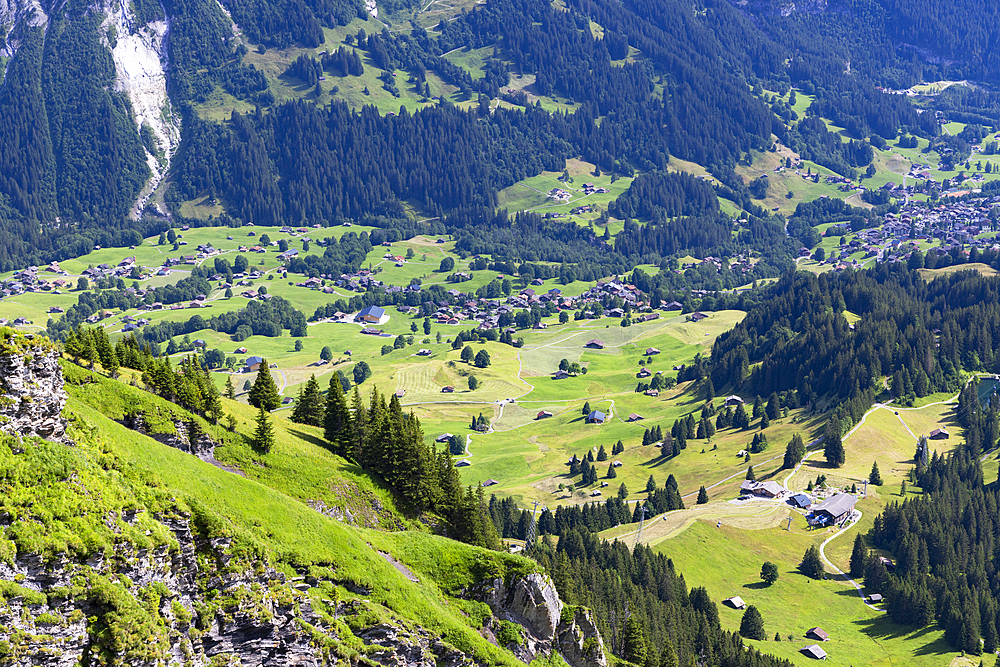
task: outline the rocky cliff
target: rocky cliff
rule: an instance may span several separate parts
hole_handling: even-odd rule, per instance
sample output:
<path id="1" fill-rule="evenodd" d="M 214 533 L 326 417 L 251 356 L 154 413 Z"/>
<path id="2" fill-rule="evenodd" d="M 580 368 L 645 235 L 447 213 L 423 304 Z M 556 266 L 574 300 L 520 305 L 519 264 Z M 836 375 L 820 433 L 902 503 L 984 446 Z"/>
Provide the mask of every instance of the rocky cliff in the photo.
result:
<path id="1" fill-rule="evenodd" d="M 205 539 L 192 530 L 192 517 L 183 515 L 148 517 L 138 510 L 105 517 L 107 525 L 155 521 L 168 529 L 166 542 L 142 548 L 124 543 L 110 553 L 99 553 L 82 562 L 61 556 L 47 563 L 35 554 L 20 555 L 11 562 L 0 562 L 0 579 L 9 582 L 0 601 L 0 664 L 19 666 L 117 665 L 121 656 L 140 654 L 148 659 L 137 664 L 161 664 L 191 667 L 238 665 L 244 667 L 329 664 L 335 657 L 346 658 L 351 664 L 376 663 L 390 667 L 455 667 L 476 664 L 476 660 L 426 629 L 374 613 L 367 589 L 304 569 L 290 577 L 261 561 L 241 557 L 229 538 Z M 607 667 L 602 638 L 586 610 L 565 608 L 548 577 L 533 573 L 506 584 L 501 580 L 482 583 L 477 590 L 499 620 L 514 622 L 523 627 L 524 642 L 505 647 L 525 663 L 557 650 L 572 667 Z M 354 594 L 338 601 L 338 585 Z"/>
<path id="2" fill-rule="evenodd" d="M 558 651 L 571 667 L 607 667 L 608 663 L 604 649 L 604 642 L 587 609 L 566 607 L 560 599 L 553 583 L 547 576 L 535 572 L 506 583 L 500 578 L 485 582 L 472 591 L 472 596 L 488 604 L 497 619 L 516 623 L 524 629 L 521 643 L 512 642 L 505 647 L 512 651 L 525 663 L 531 662 L 536 656 Z"/>
<path id="3" fill-rule="evenodd" d="M 46 340 L 5 328 L 0 330 L 0 431 L 20 437 L 39 437 L 58 440 L 65 434 L 66 422 L 61 413 L 66 401 L 63 378 L 59 367 L 57 349 Z"/>

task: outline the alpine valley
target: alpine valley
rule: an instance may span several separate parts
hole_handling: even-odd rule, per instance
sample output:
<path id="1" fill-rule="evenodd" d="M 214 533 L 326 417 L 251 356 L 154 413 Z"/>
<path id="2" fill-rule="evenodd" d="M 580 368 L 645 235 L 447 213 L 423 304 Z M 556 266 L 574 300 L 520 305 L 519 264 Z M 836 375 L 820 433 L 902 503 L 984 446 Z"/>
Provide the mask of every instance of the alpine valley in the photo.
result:
<path id="1" fill-rule="evenodd" d="M 349 665 L 353 667 L 789 667 L 823 659 L 833 665 L 994 666 L 1000 636 L 1000 3 L 968 0 L 0 0 L 0 667 L 228 667 Z"/>

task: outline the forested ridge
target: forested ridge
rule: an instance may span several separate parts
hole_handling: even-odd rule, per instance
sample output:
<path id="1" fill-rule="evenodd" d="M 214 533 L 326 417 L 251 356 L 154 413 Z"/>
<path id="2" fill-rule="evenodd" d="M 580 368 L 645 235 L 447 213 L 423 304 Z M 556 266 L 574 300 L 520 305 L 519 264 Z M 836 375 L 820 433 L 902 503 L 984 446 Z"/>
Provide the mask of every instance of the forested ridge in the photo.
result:
<path id="1" fill-rule="evenodd" d="M 477 236 L 475 225 L 489 221 L 500 189 L 578 156 L 607 172 L 642 175 L 627 195 L 613 204 L 614 214 L 660 223 L 655 239 L 622 238 L 624 264 L 688 250 L 700 256 L 773 248 L 776 236 L 754 220 L 768 220 L 731 169 L 751 150 L 767 150 L 773 134 L 806 157 L 848 176 L 872 161 L 871 143 L 903 131 L 928 137 L 938 133 L 933 114 L 919 114 L 905 98 L 876 91 L 894 71 L 907 72 L 905 49 L 897 54 L 891 42 L 965 24 L 966 19 L 919 3 L 902 12 L 888 0 L 844 0 L 843 11 L 761 18 L 769 3 L 738 7 L 725 0 L 708 0 L 695 12 L 679 0 L 575 0 L 564 11 L 539 0 L 493 0 L 430 31 L 359 33 L 318 59 L 300 58 L 288 71 L 310 83 L 326 73 L 355 77 L 372 65 L 380 70 L 388 90 L 396 85 L 388 73 L 403 69 L 419 87 L 431 70 L 480 105 L 463 111 L 444 101 L 436 107 L 381 117 L 372 107 L 354 111 L 336 101 L 323 109 L 303 100 L 276 105 L 263 74 L 244 62 L 248 45 L 232 33 L 230 19 L 218 4 L 204 0 L 132 3 L 138 21 L 169 19 L 170 96 L 183 118 L 183 140 L 166 198 L 178 220 L 180 202 L 202 195 L 222 198 L 230 216 L 247 222 L 292 224 L 362 219 L 392 226 L 406 218 L 404 200 Z M 114 74 L 101 29 L 78 0 L 51 20 L 46 34 L 21 22 L 8 30 L 19 46 L 0 88 L 0 146 L 5 146 L 0 179 L 0 225 L 14 231 L 0 245 L 0 269 L 77 254 L 94 245 L 128 245 L 168 224 L 155 216 L 131 223 L 125 215 L 148 174 L 126 99 L 108 84 Z M 347 0 L 231 0 L 224 5 L 250 41 L 261 48 L 320 45 L 324 26 L 344 25 L 364 8 Z M 513 74 L 534 74 L 537 94 L 564 96 L 578 106 L 574 112 L 552 114 L 522 100 L 517 110 L 489 107 Z M 661 180 L 672 156 L 702 164 L 723 183 L 715 191 L 685 183 L 681 197 Z M 193 108 L 219 88 L 258 107 L 221 123 L 203 120 Z M 739 233 L 736 247 L 722 238 L 722 221 L 712 221 L 716 194 L 730 198 L 751 214 L 748 234 Z M 954 91 L 938 101 L 956 114 L 984 120 L 1000 106 L 986 91 Z M 817 97 L 804 119 L 796 118 L 786 105 L 765 101 L 762 89 L 786 92 L 793 84 Z M 441 56 L 450 50 L 493 47 L 478 78 Z M 859 76 L 845 76 L 842 64 L 867 44 L 892 63 L 877 69 L 874 56 L 856 58 Z M 788 248 L 781 247 L 754 268 L 762 277 L 787 268 Z M 826 117 L 847 128 L 851 139 L 844 143 L 815 116 Z M 973 38 L 986 46 L 992 29 L 979 28 Z M 550 240 L 551 255 L 572 247 Z M 519 248 L 511 246 L 505 256 L 522 259 Z M 993 51 L 983 46 L 984 63 Z"/>

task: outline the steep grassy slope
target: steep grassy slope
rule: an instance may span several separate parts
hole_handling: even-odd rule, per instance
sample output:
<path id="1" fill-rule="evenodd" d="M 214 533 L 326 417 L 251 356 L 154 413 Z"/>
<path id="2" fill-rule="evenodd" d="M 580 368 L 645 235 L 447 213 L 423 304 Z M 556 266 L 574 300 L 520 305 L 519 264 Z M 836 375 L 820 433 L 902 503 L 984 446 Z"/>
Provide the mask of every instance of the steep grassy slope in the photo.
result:
<path id="1" fill-rule="evenodd" d="M 65 410 L 76 446 L 46 443 L 0 445 L 0 509 L 5 517 L 0 557 L 5 574 L 29 559 L 83 569 L 70 597 L 96 598 L 100 586 L 116 586 L 115 591 L 142 596 L 122 580 L 98 575 L 96 563 L 124 560 L 124 554 L 156 552 L 183 554 L 184 548 L 166 524 L 190 518 L 205 597 L 194 600 L 196 630 L 214 631 L 213 618 L 240 620 L 238 610 L 267 620 L 268 609 L 290 603 L 296 610 L 310 600 L 313 616 L 301 611 L 298 634 L 327 655 L 356 660 L 359 655 L 381 649 L 356 636 L 381 623 L 422 630 L 482 664 L 511 665 L 517 662 L 511 653 L 488 642 L 478 631 L 491 615 L 485 604 L 450 597 L 486 577 L 510 580 L 538 569 L 527 559 L 481 550 L 422 532 L 386 533 L 343 524 L 307 506 L 301 499 L 322 498 L 330 507 L 342 497 L 344 509 L 356 499 L 370 504 L 368 516 L 358 510 L 359 521 L 392 526 L 407 523 L 388 492 L 311 441 L 315 436 L 278 427 L 278 442 L 271 454 L 251 456 L 242 440 L 249 419 L 237 409 L 238 431 L 232 435 L 133 387 L 68 366 L 70 397 Z M 111 649 L 118 661 L 149 655 L 166 656 L 168 628 L 176 631 L 181 609 L 172 614 L 152 605 L 126 614 L 119 606 L 114 617 L 97 614 L 113 632 L 148 634 L 149 643 L 121 644 Z M 209 437 L 218 438 L 220 457 L 246 467 L 245 473 L 228 471 L 120 425 L 116 420 L 137 409 L 146 415 L 152 436 L 167 435 L 176 420 L 198 423 Z M 249 586 L 243 600 L 235 600 L 231 587 L 207 579 L 212 571 L 218 577 L 275 576 L 268 588 Z M 64 595 L 52 590 L 22 590 L 10 583 L 3 591 L 4 598 L 53 604 Z M 3 650 L 15 654 L 33 641 L 32 634 L 13 634 Z M 181 599 L 162 589 L 164 610 Z M 381 553 L 393 555 L 403 566 L 399 568 Z M 245 611 L 254 599 L 256 612 Z M 221 633 L 226 621 L 215 621 Z"/>

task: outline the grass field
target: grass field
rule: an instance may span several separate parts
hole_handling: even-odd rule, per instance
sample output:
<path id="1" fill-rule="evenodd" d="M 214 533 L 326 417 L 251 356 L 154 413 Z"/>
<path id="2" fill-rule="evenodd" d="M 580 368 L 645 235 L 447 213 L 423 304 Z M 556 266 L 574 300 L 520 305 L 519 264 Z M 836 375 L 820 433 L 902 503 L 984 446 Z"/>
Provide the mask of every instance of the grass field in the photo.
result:
<path id="1" fill-rule="evenodd" d="M 671 558 L 689 586 L 706 586 L 712 599 L 719 600 L 736 594 L 758 608 L 763 616 L 767 641 L 746 640 L 748 644 L 800 666 L 815 663 L 798 652 L 802 647 L 814 642 L 803 637 L 807 629 L 818 625 L 831 634 L 830 640 L 821 644 L 829 656 L 825 664 L 848 666 L 853 665 L 946 665 L 958 655 L 943 642 L 943 631 L 933 628 L 916 631 L 891 623 L 885 615 L 870 609 L 861 602 L 854 588 L 838 580 L 816 581 L 797 573 L 798 561 L 809 546 L 830 536 L 824 531 L 808 532 L 801 515 L 793 514 L 792 531 L 778 527 L 750 530 L 698 521 L 681 534 L 656 545 L 656 550 Z M 723 628 L 738 631 L 742 612 L 720 605 L 719 613 Z M 760 566 L 766 560 L 776 563 L 780 578 L 773 586 L 766 586 L 759 578 Z M 838 539 L 849 544 L 853 538 L 847 534 Z M 781 634 L 781 642 L 774 641 L 775 632 Z"/>
<path id="2" fill-rule="evenodd" d="M 674 420 L 701 409 L 703 402 L 687 382 L 654 398 L 634 392 L 639 361 L 648 346 L 661 349 L 647 369 L 670 373 L 674 365 L 690 362 L 696 353 L 706 351 L 716 335 L 732 327 L 743 316 L 740 312 L 720 312 L 695 325 L 681 317 L 628 327 L 593 328 L 592 323 L 566 325 L 557 331 L 531 332 L 520 352 L 524 370 L 521 377 L 535 388 L 517 399 L 516 405 L 504 405 L 491 433 L 471 435 L 472 466 L 463 469 L 463 479 L 474 484 L 492 478 L 499 482 L 495 492 L 523 501 L 538 500 L 547 504 L 588 502 L 614 492 L 624 482 L 634 499 L 644 497 L 645 482 L 651 474 L 660 486 L 671 473 L 677 477 L 683 494 L 695 493 L 699 486 L 735 476 L 712 490 L 713 497 L 732 498 L 749 464 L 761 479 L 777 471 L 784 445 L 796 431 L 812 440 L 821 423 L 794 410 L 788 417 L 774 421 L 766 433 L 772 447 L 747 464 L 736 452 L 746 448 L 754 432 L 725 429 L 710 441 L 692 440 L 678 458 L 664 460 L 656 446 L 640 446 L 644 429 L 657 425 L 668 431 Z M 603 445 L 608 453 L 620 438 L 626 450 L 613 458 L 623 462 L 613 479 L 604 479 L 607 463 L 598 471 L 609 486 L 574 489 L 573 493 L 557 488 L 580 482 L 567 476 L 566 462 L 574 453 L 580 456 Z M 554 381 L 549 376 L 563 358 L 587 366 L 588 374 Z M 603 425 L 584 424 L 582 409 L 585 400 L 595 409 L 610 415 Z M 598 336 L 607 344 L 603 351 L 584 348 L 583 343 Z M 554 415 L 536 420 L 535 415 L 545 409 Z M 626 421 L 631 412 L 644 418 L 635 422 Z"/>
<path id="3" fill-rule="evenodd" d="M 979 263 L 965 264 L 955 265 L 938 269 L 919 269 L 918 271 L 923 278 L 929 281 L 940 275 L 947 275 L 961 271 L 968 270 L 975 271 L 985 276 L 993 276 L 998 275 L 997 270 L 987 264 Z"/>
<path id="4" fill-rule="evenodd" d="M 836 576 L 824 581 L 812 581 L 796 571 L 804 550 L 837 534 L 833 529 L 810 531 L 801 512 L 781 503 L 755 501 L 733 504 L 713 493 L 711 503 L 656 517 L 645 524 L 641 540 L 671 558 L 690 586 L 706 585 L 713 600 L 738 595 L 762 612 L 768 641 L 748 643 L 800 666 L 813 663 L 797 651 L 811 642 L 804 637 L 805 630 L 818 625 L 832 635 L 822 646 L 829 655 L 829 665 L 970 665 L 943 642 L 943 634 L 936 626 L 917 631 L 891 623 L 884 615 L 863 605 L 854 588 Z M 907 409 L 878 408 L 869 413 L 863 424 L 844 440 L 847 462 L 843 468 L 831 469 L 822 461 L 821 450 L 812 452 L 799 471 L 788 479 L 789 488 L 801 489 L 819 474 L 825 474 L 832 485 L 849 485 L 867 478 L 873 460 L 877 461 L 885 484 L 881 487 L 868 487 L 869 495 L 857 503 L 864 516 L 825 547 L 826 557 L 846 571 L 855 533 L 865 533 L 888 502 L 900 500 L 900 483 L 912 468 L 915 440 L 905 428 L 919 434 L 943 425 L 956 432 L 952 417 L 953 403 Z M 778 565 L 780 578 L 772 587 L 759 580 L 760 566 L 766 560 Z M 622 525 L 601 535 L 630 543 L 637 538 L 635 525 Z M 738 630 L 742 612 L 720 605 L 723 628 Z M 943 453 L 955 445 L 953 441 L 933 441 L 934 448 Z M 919 494 L 920 490 L 911 486 L 906 495 Z M 989 471 L 995 475 L 996 460 Z M 789 477 L 786 470 L 777 479 Z M 941 395 L 937 401 L 953 398 Z"/>

